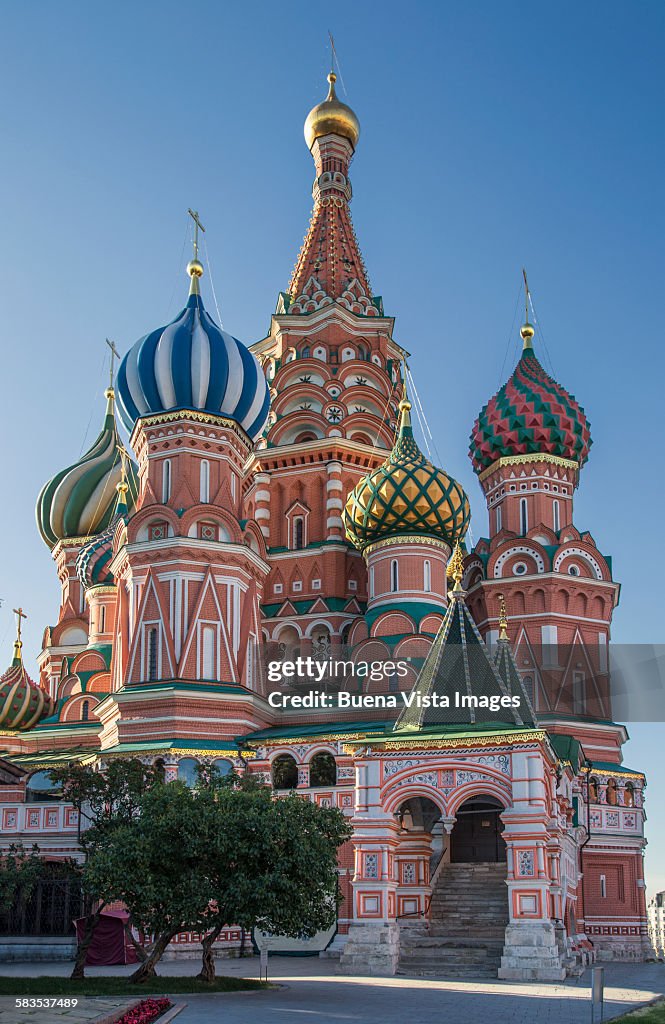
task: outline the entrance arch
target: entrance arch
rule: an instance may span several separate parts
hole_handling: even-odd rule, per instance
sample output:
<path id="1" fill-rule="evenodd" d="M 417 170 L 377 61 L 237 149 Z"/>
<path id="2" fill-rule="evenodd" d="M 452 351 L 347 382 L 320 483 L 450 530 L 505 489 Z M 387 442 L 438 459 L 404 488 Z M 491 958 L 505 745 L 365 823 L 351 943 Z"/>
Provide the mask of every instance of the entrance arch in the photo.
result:
<path id="1" fill-rule="evenodd" d="M 480 794 L 466 800 L 457 810 L 456 821 L 451 834 L 451 863 L 498 863 L 507 861 L 506 845 L 503 835 L 504 824 L 500 816 L 505 807 L 494 797 Z"/>

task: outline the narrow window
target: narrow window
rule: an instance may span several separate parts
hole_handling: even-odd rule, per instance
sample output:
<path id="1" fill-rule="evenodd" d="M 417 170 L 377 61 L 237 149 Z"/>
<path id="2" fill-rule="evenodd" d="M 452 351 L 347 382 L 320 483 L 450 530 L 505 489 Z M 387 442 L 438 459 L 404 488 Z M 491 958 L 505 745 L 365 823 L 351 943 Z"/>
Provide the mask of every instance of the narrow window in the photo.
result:
<path id="1" fill-rule="evenodd" d="M 293 543 L 294 549 L 299 550 L 303 549 L 304 545 L 304 520 L 301 516 L 294 519 L 294 524 L 293 528 L 294 532 L 294 538 Z"/>
<path id="2" fill-rule="evenodd" d="M 369 595 L 372 599 L 375 595 L 375 571 L 374 566 L 371 566 L 369 572 Z"/>
<path id="3" fill-rule="evenodd" d="M 557 534 L 560 530 L 560 510 L 559 501 L 555 499 L 553 502 L 553 529 Z"/>
<path id="4" fill-rule="evenodd" d="M 162 503 L 166 504 L 171 496 L 171 459 L 165 459 L 162 464 Z"/>
<path id="5" fill-rule="evenodd" d="M 634 787 L 632 783 L 628 782 L 625 787 L 624 794 L 624 805 L 630 807 L 635 807 L 635 802 Z"/>
<path id="6" fill-rule="evenodd" d="M 500 532 L 502 528 L 502 510 L 501 506 L 498 506 L 495 511 L 496 529 L 496 533 Z"/>
<path id="7" fill-rule="evenodd" d="M 89 701 L 84 701 L 82 705 L 82 711 L 81 715 L 82 721 L 89 721 Z"/>
<path id="8" fill-rule="evenodd" d="M 601 874 L 599 879 L 600 883 L 600 895 L 602 899 L 606 898 L 607 894 L 606 876 L 603 874 Z"/>
<path id="9" fill-rule="evenodd" d="M 583 714 L 585 710 L 585 676 L 584 672 L 578 671 L 573 672 L 573 714 Z"/>
<path id="10" fill-rule="evenodd" d="M 425 560 L 424 565 L 424 591 L 428 593 L 431 592 L 431 564 L 429 560 Z"/>
<path id="11" fill-rule="evenodd" d="M 146 661 L 147 667 L 147 681 L 154 681 L 157 677 L 157 627 L 151 627 L 147 632 L 147 657 Z"/>
<path id="12" fill-rule="evenodd" d="M 520 498 L 520 533 L 525 536 L 528 531 L 528 507 L 526 498 Z"/>
<path id="13" fill-rule="evenodd" d="M 392 560 L 391 565 L 391 591 L 394 593 L 398 591 L 399 582 L 398 565 L 397 560 Z"/>
<path id="14" fill-rule="evenodd" d="M 247 645 L 246 668 L 246 683 L 248 688 L 252 689 L 254 680 L 254 644 L 255 640 L 254 636 L 250 634 Z"/>
<path id="15" fill-rule="evenodd" d="M 210 466 L 208 460 L 202 460 L 200 464 L 200 501 L 203 503 L 208 503 L 210 499 Z"/>
<path id="16" fill-rule="evenodd" d="M 99 632 L 104 634 L 105 630 L 106 607 L 102 604 L 99 610 Z"/>
<path id="17" fill-rule="evenodd" d="M 215 627 L 208 625 L 202 626 L 202 669 L 201 678 L 211 680 L 215 677 L 214 659 L 215 649 Z"/>

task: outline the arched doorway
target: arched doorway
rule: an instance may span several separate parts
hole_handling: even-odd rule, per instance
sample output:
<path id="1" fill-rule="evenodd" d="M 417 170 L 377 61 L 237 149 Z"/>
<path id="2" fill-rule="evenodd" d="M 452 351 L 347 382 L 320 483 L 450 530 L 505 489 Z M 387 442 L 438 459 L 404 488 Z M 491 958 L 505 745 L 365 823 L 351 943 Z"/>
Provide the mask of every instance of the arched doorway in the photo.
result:
<path id="1" fill-rule="evenodd" d="M 506 844 L 502 834 L 504 826 L 500 816 L 504 808 L 502 804 L 492 796 L 478 795 L 466 800 L 457 811 L 456 820 L 451 836 L 451 863 L 497 863 L 507 861 Z"/>

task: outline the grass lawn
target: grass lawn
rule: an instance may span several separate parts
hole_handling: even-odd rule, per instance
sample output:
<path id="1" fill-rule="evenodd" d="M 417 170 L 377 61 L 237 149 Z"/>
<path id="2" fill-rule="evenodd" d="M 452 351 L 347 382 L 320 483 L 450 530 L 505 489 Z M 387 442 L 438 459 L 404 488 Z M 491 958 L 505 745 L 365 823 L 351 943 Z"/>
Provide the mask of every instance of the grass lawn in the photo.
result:
<path id="1" fill-rule="evenodd" d="M 626 1024 L 665 1024 L 665 1000 L 661 1000 L 655 1005 L 638 1010 L 613 1020 L 611 1024 L 621 1024 L 622 1021 Z"/>
<path id="2" fill-rule="evenodd" d="M 17 996 L 132 996 L 138 998 L 153 995 L 170 995 L 184 993 L 201 993 L 264 989 L 275 987 L 257 980 L 223 976 L 218 976 L 212 985 L 205 984 L 191 976 L 168 976 L 164 975 L 140 985 L 130 983 L 129 978 L 121 976 L 92 977 L 79 981 L 73 981 L 68 978 L 59 976 L 21 977 L 0 977 L 0 995 Z"/>

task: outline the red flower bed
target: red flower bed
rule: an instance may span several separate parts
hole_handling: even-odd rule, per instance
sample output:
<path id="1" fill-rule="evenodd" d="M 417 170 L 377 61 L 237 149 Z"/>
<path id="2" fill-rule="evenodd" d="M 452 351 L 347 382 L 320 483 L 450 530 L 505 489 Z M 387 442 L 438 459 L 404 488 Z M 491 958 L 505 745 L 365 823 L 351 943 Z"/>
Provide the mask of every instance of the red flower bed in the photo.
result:
<path id="1" fill-rule="evenodd" d="M 149 998 L 142 1001 L 135 1007 L 124 1014 L 115 1024 L 150 1024 L 163 1014 L 172 1004 L 170 1000 L 166 998 Z"/>

